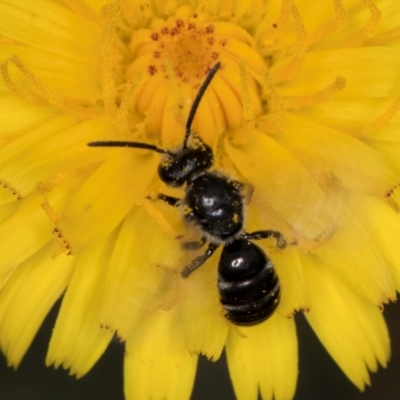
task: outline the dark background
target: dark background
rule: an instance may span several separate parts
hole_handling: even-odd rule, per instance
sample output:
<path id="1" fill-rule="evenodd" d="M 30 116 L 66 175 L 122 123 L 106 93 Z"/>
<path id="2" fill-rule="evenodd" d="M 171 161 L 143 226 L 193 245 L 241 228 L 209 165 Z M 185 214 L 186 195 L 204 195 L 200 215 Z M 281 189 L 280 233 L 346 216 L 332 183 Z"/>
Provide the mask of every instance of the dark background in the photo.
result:
<path id="1" fill-rule="evenodd" d="M 86 400 L 90 399 L 105 400 L 123 400 L 122 387 L 122 362 L 124 347 L 117 342 L 113 342 L 96 366 L 86 376 L 79 380 L 69 376 L 67 371 L 62 369 L 46 368 L 43 363 L 58 307 L 58 303 L 49 315 L 25 358 L 17 371 L 7 368 L 5 359 L 1 355 L 0 364 L 0 400 Z M 392 340 L 392 358 L 387 369 L 381 369 L 375 374 L 371 375 L 372 387 L 367 388 L 362 394 L 351 384 L 325 351 L 301 315 L 296 316 L 299 341 L 300 363 L 300 373 L 295 400 L 391 400 L 400 399 L 400 305 L 392 305 L 385 307 L 385 314 Z M 225 357 L 213 364 L 202 358 L 200 362 L 192 400 L 234 400 L 234 395 L 226 367 Z"/>

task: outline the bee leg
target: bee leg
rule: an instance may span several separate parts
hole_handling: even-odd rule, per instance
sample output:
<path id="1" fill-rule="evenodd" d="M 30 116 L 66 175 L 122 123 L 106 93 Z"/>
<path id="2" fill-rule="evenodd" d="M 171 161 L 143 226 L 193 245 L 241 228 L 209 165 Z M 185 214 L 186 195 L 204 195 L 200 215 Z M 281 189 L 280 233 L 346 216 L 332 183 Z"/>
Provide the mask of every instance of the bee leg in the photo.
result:
<path id="1" fill-rule="evenodd" d="M 179 206 L 180 204 L 181 199 L 177 198 L 167 195 L 160 193 L 155 197 L 152 197 L 148 196 L 147 198 L 154 201 L 155 200 L 161 200 L 165 202 L 169 205 L 175 207 Z"/>
<path id="2" fill-rule="evenodd" d="M 186 278 L 195 270 L 205 263 L 212 255 L 219 246 L 219 244 L 214 243 L 210 243 L 205 253 L 197 257 L 189 264 L 183 269 L 181 273 L 182 277 Z"/>
<path id="3" fill-rule="evenodd" d="M 182 242 L 182 248 L 188 250 L 195 250 L 199 249 L 205 244 L 207 240 L 205 236 L 201 236 L 203 237 L 198 241 L 188 241 Z"/>
<path id="4" fill-rule="evenodd" d="M 277 231 L 271 230 L 263 230 L 261 231 L 255 231 L 251 233 L 244 232 L 241 236 L 243 239 L 250 240 L 254 240 L 267 239 L 272 237 L 276 240 L 276 244 L 279 249 L 284 249 L 286 246 L 286 241 L 281 233 Z"/>

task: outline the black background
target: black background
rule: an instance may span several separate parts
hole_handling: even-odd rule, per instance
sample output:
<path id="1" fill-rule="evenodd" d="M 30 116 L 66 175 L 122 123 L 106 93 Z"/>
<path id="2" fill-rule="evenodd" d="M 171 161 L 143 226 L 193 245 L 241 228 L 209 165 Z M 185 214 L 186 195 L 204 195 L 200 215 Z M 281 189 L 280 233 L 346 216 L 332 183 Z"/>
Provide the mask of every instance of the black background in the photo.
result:
<path id="1" fill-rule="evenodd" d="M 62 369 L 46 368 L 43 363 L 58 307 L 58 303 L 50 313 L 31 347 L 17 371 L 7 367 L 3 356 L 0 360 L 0 400 L 85 400 L 89 399 L 106 400 L 123 400 L 122 360 L 124 348 L 120 343 L 113 342 L 96 366 L 84 377 L 78 380 L 73 377 L 68 376 L 68 372 Z M 299 340 L 300 372 L 295 400 L 391 400 L 400 399 L 400 305 L 391 305 L 385 307 L 385 314 L 392 340 L 392 358 L 387 369 L 381 369 L 371 377 L 372 387 L 368 387 L 362 394 L 351 384 L 325 351 L 301 315 L 296 316 L 297 328 Z M 215 364 L 201 358 L 193 393 L 192 400 L 234 400 L 234 395 L 226 367 L 226 361 L 224 357 Z"/>

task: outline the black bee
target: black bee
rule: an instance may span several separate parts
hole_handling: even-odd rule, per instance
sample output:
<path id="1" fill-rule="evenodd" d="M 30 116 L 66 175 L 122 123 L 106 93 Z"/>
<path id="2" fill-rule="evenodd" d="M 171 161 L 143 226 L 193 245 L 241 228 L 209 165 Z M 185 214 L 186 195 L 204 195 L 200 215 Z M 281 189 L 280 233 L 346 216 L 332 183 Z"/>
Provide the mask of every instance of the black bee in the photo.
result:
<path id="1" fill-rule="evenodd" d="M 274 237 L 280 249 L 285 247 L 286 243 L 280 232 L 265 230 L 248 233 L 244 231 L 244 201 L 243 190 L 245 185 L 216 170 L 212 170 L 214 159 L 213 150 L 191 131 L 191 126 L 202 97 L 220 66 L 219 61 L 209 72 L 198 92 L 188 116 L 183 144 L 179 148 L 167 150 L 151 144 L 127 141 L 99 141 L 87 143 L 89 146 L 124 147 L 147 149 L 163 154 L 163 158 L 158 168 L 158 173 L 161 180 L 171 187 L 177 188 L 186 184 L 185 195 L 182 199 L 159 193 L 156 198 L 183 210 L 183 219 L 196 226 L 202 234 L 200 242 L 184 242 L 183 247 L 187 249 L 199 249 L 207 242 L 209 243 L 205 252 L 196 258 L 182 270 L 181 275 L 185 278 L 207 261 L 220 245 L 224 245 L 218 267 L 218 285 L 220 300 L 227 319 L 237 325 L 255 325 L 265 320 L 276 310 L 280 297 L 280 284 L 273 265 L 263 250 L 250 241 Z"/>

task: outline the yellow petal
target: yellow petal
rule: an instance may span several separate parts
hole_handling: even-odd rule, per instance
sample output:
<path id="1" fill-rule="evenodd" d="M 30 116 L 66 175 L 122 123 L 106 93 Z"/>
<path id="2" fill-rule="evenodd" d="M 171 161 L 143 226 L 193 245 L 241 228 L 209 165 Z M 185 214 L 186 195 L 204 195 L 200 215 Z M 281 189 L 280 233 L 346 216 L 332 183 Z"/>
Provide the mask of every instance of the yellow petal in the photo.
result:
<path id="1" fill-rule="evenodd" d="M 78 119 L 70 116 L 61 116 L 45 123 L 34 129 L 0 149 L 0 179 L 9 184 L 23 197 L 35 190 L 39 180 L 46 180 L 60 172 L 64 168 L 70 169 L 74 167 L 82 166 L 82 159 L 77 151 L 77 147 L 81 148 L 85 146 L 76 134 L 76 127 L 80 133 L 84 134 L 86 128 L 80 129 L 82 125 L 78 123 Z M 90 121 L 86 133 L 96 127 L 96 122 Z M 89 157 L 86 161 L 93 162 L 100 159 L 99 153 L 95 159 Z M 98 126 L 105 124 L 98 122 Z M 59 156 L 64 153 L 65 158 Z M 75 158 L 75 164 L 71 158 L 71 157 Z"/>
<path id="2" fill-rule="evenodd" d="M 387 329 L 382 314 L 380 310 L 358 295 L 338 278 L 334 273 L 315 257 L 306 257 L 303 262 L 307 282 L 311 299 L 311 309 L 306 318 L 317 335 L 332 357 L 352 382 L 362 391 L 369 382 L 368 368 L 371 371 L 376 371 L 378 362 L 385 367 L 390 356 L 390 344 Z"/>
<path id="3" fill-rule="evenodd" d="M 140 207 L 135 207 L 125 219 L 118 236 L 114 249 L 106 281 L 105 290 L 99 316 L 101 324 L 113 330 L 117 330 L 120 337 L 125 340 L 130 336 L 146 311 L 148 305 L 155 293 L 166 270 L 176 267 L 180 248 L 174 247 L 175 238 L 168 237 L 166 233 L 162 231 L 155 221 Z"/>
<path id="4" fill-rule="evenodd" d="M 0 34 L 27 45 L 48 51 L 52 53 L 69 59 L 91 63 L 97 58 L 100 28 L 92 22 L 80 17 L 61 6 L 49 0 L 43 0 L 34 3 L 30 2 L 16 2 L 12 0 L 5 0 L 0 3 L 0 12 L 3 22 L 0 27 Z"/>
<path id="5" fill-rule="evenodd" d="M 143 87 L 134 94 L 133 101 L 133 105 L 142 113 L 153 113 L 156 108 L 163 108 L 159 106 L 165 101 L 163 99 L 168 95 L 167 91 L 168 85 L 162 74 L 155 74 L 152 79 L 148 79 Z M 150 60 L 145 57 L 141 57 L 134 63 L 130 67 L 127 72 L 129 79 L 133 79 L 138 75 L 140 70 L 148 66 Z M 160 96 L 154 95 L 160 90 Z M 157 102 L 157 105 L 152 105 L 151 102 Z"/>
<path id="6" fill-rule="evenodd" d="M 277 309 L 278 313 L 287 318 L 293 316 L 294 311 L 307 310 L 310 306 L 310 301 L 302 267 L 299 257 L 297 248 L 289 248 L 284 251 L 277 253 L 272 253 L 268 256 L 272 259 L 279 277 L 281 288 L 281 296 L 280 303 Z"/>
<path id="7" fill-rule="evenodd" d="M 54 364 L 56 368 L 61 365 L 66 369 L 70 369 L 70 373 L 80 377 L 88 372 L 98 360 L 105 350 L 113 335 L 111 331 L 101 328 L 98 315 L 101 300 L 103 293 L 103 281 L 109 265 L 110 255 L 115 237 L 108 237 L 107 240 L 102 241 L 81 254 L 78 259 L 60 309 L 54 330 L 52 335 L 46 360 L 46 366 Z"/>
<path id="8" fill-rule="evenodd" d="M 51 258 L 55 245 L 51 243 L 43 248 L 19 266 L 0 292 L 0 319 L 1 323 L 0 338 L 1 347 L 8 359 L 9 364 L 17 367 L 50 309 L 65 289 L 69 281 L 75 260 L 71 257 L 62 255 L 55 259 Z"/>
<path id="9" fill-rule="evenodd" d="M 327 205 L 326 197 L 311 175 L 290 152 L 268 136 L 259 131 L 255 130 L 250 141 L 245 146 L 235 146 L 226 139 L 225 144 L 226 151 L 232 161 L 240 172 L 255 188 L 251 203 L 251 207 L 256 207 L 260 212 L 260 221 L 264 219 L 262 212 L 268 205 L 296 231 L 307 238 L 313 239 L 319 236 L 332 225 L 332 217 L 326 209 Z"/>
<path id="10" fill-rule="evenodd" d="M 45 124 L 49 121 L 56 117 L 60 113 L 52 107 L 47 107 L 34 105 L 23 102 L 11 94 L 0 92 L 1 114 L 2 125 L 1 136 L 3 140 L 7 140 L 7 136 L 23 134 L 40 126 Z M 0 79 L 0 88 L 3 80 Z"/>
<path id="11" fill-rule="evenodd" d="M 89 5 L 89 6 L 98 12 L 100 12 L 101 8 L 106 4 L 110 2 L 107 0 L 85 0 L 85 3 Z"/>
<path id="12" fill-rule="evenodd" d="M 40 249 L 51 240 L 52 225 L 49 219 L 44 212 L 41 207 L 43 200 L 40 196 L 34 194 L 18 202 L 18 209 L 4 221 L 0 224 L 0 236 L 2 239 L 2 243 L 0 247 L 0 273 L 6 272 L 17 266 Z"/>
<path id="13" fill-rule="evenodd" d="M 400 10 L 400 5 L 397 1 L 387 0 L 381 0 L 376 3 L 378 7 L 382 13 L 382 17 L 380 22 L 377 26 L 373 36 L 377 36 L 394 28 L 398 28 L 399 22 L 397 16 Z"/>
<path id="14" fill-rule="evenodd" d="M 315 252 L 318 256 L 332 271 L 343 279 L 355 292 L 360 294 L 372 303 L 380 306 L 385 303 L 396 298 L 394 284 L 385 261 L 380 252 L 377 244 L 372 241 L 371 233 L 366 230 L 363 221 L 365 217 L 357 203 L 345 198 L 344 202 L 350 205 L 343 207 L 343 221 L 338 221 L 339 228 L 325 245 L 318 248 Z"/>
<path id="15" fill-rule="evenodd" d="M 17 199 L 15 195 L 12 191 L 7 188 L 4 188 L 3 185 L 0 189 L 0 222 L 2 222 L 9 217 L 15 212 L 19 205 L 19 202 L 16 201 Z"/>
<path id="16" fill-rule="evenodd" d="M 284 250 L 277 249 L 276 239 L 261 240 L 257 241 L 257 245 L 261 247 L 272 262 L 278 275 L 281 288 L 281 298 L 276 312 L 287 318 L 292 317 L 295 311 L 306 310 L 310 307 L 309 301 L 308 290 L 305 280 L 299 256 L 299 249 L 289 244 L 288 238 L 286 238 L 288 245 Z M 279 231 L 279 227 L 268 225 L 263 225 L 259 218 L 260 211 L 249 207 L 246 223 L 246 231 L 250 232 L 267 229 L 275 229 Z"/>
<path id="17" fill-rule="evenodd" d="M 243 116 L 242 107 L 238 92 L 232 89 L 231 85 L 226 82 L 230 81 L 230 77 L 223 79 L 217 75 L 213 82 L 216 91 L 216 95 L 221 105 L 221 109 L 223 110 L 227 126 L 234 128 L 240 127 L 242 123 Z"/>
<path id="18" fill-rule="evenodd" d="M 388 126 L 365 139 L 366 143 L 367 143 L 383 156 L 389 165 L 396 169 L 397 173 L 400 173 L 400 142 L 398 133 L 400 129 L 400 124 L 392 124 Z"/>
<path id="19" fill-rule="evenodd" d="M 147 134 L 151 137 L 158 138 L 160 135 L 160 125 L 164 115 L 166 114 L 166 103 L 170 93 L 169 88 L 165 81 L 162 80 L 157 89 L 161 92 L 156 96 L 152 96 L 151 102 L 146 112 L 146 128 Z M 184 125 L 183 121 L 181 126 L 179 126 L 178 121 L 180 121 L 176 118 L 172 121 L 173 125 L 169 127 L 169 132 L 175 130 L 178 135 L 181 131 L 182 133 L 178 141 L 178 142 L 182 142 L 183 133 L 182 128 Z M 174 135 L 172 138 L 167 135 L 166 142 L 161 144 L 166 147 L 170 147 L 176 143 L 170 140 L 174 139 Z M 173 107 L 167 113 L 173 114 Z M 140 100 L 142 100 L 142 95 L 140 95 Z M 153 81 L 154 80 L 150 80 L 149 83 Z"/>
<path id="20" fill-rule="evenodd" d="M 398 91 L 398 87 L 392 83 L 400 81 L 400 72 L 398 66 L 400 62 L 400 53 L 390 48 L 377 47 L 369 48 L 333 49 L 326 51 L 308 53 L 298 73 L 289 81 L 279 86 L 279 92 L 281 96 L 295 96 L 301 94 L 311 94 L 323 89 L 333 82 L 336 77 L 340 76 L 345 78 L 347 82 L 346 88 L 339 96 L 363 96 L 372 97 L 395 96 Z M 270 71 L 273 78 L 275 70 L 279 70 L 280 66 L 276 64 Z"/>
<path id="21" fill-rule="evenodd" d="M 157 157 L 152 154 L 144 155 L 140 152 L 136 152 L 125 149 L 97 149 L 93 148 L 92 151 L 105 152 L 109 153 L 109 157 L 83 185 L 73 199 L 65 211 L 58 225 L 59 229 L 70 245 L 73 252 L 79 253 L 83 249 L 95 243 L 113 230 L 122 220 L 138 199 L 143 198 L 156 170 Z M 82 226 L 91 227 L 82 231 Z"/>
<path id="22" fill-rule="evenodd" d="M 216 148 L 218 140 L 218 135 L 215 135 L 215 132 L 222 132 L 226 128 L 227 122 L 223 111 L 224 109 L 219 95 L 218 97 L 218 90 L 207 90 L 200 104 L 198 111 L 199 117 L 195 118 L 193 125 L 193 130 L 202 137 L 205 142 L 214 149 Z M 192 94 L 191 99 L 195 98 L 197 91 L 193 91 Z"/>
<path id="23" fill-rule="evenodd" d="M 176 95 L 172 91 L 168 93 L 165 104 L 164 112 L 162 116 L 161 124 L 160 129 L 161 127 L 162 142 L 169 146 L 174 145 L 181 144 L 184 134 L 184 126 L 180 120 L 178 120 L 175 112 L 173 112 L 176 106 Z"/>
<path id="24" fill-rule="evenodd" d="M 333 34 L 320 41 L 313 49 L 330 49 L 340 47 L 344 45 L 353 39 L 358 31 L 366 26 L 371 18 L 377 18 L 371 16 L 371 11 L 368 6 L 368 2 L 361 2 L 352 0 L 350 3 L 346 1 L 346 16 L 342 21 L 340 28 L 336 30 Z M 375 43 L 375 38 L 385 34 L 387 32 L 398 27 L 398 21 L 397 16 L 399 12 L 399 6 L 398 2 L 390 0 L 370 2 L 382 13 L 378 24 L 374 27 L 372 38 L 367 39 L 366 44 Z M 306 8 L 307 0 L 301 0 L 304 5 L 304 10 L 309 10 Z M 317 11 L 322 12 L 328 7 L 322 7 Z M 319 13 L 314 20 L 318 21 L 320 17 Z M 311 14 L 312 18 L 312 13 L 303 12 L 303 14 Z M 305 19 L 311 18 L 305 15 Z M 387 43 L 384 41 L 378 43 Z M 333 10 L 330 12 L 333 14 Z M 307 28 L 309 26 L 307 22 Z"/>
<path id="25" fill-rule="evenodd" d="M 287 115 L 287 128 L 276 137 L 284 146 L 290 148 L 293 154 L 298 157 L 305 166 L 315 174 L 323 172 L 331 176 L 332 181 L 349 189 L 383 196 L 393 186 L 397 183 L 399 178 L 395 172 L 385 161 L 383 157 L 372 148 L 359 140 L 323 125 L 314 123 L 302 118 L 298 118 L 293 115 Z"/>
<path id="26" fill-rule="evenodd" d="M 240 60 L 246 60 L 246 67 L 252 72 L 260 75 L 265 67 L 265 62 L 258 52 L 253 48 L 246 44 L 236 40 L 228 40 L 226 45 L 224 49 L 231 57 L 239 63 Z"/>
<path id="27" fill-rule="evenodd" d="M 385 112 L 393 99 L 389 97 L 383 99 L 364 96 L 360 97 L 345 97 L 341 96 L 330 99 L 329 100 L 300 111 L 299 114 L 302 120 L 312 121 L 316 123 L 341 130 L 348 128 L 353 128 L 345 131 L 352 134 L 352 131 L 359 135 L 361 134 L 364 126 L 373 121 Z"/>
<path id="28" fill-rule="evenodd" d="M 179 310 L 175 309 L 168 311 L 160 311 L 147 314 L 134 334 L 130 339 L 126 346 L 124 369 L 125 383 L 125 395 L 127 400 L 164 400 L 189 399 L 192 389 L 196 370 L 197 356 L 188 354 L 180 320 Z"/>
<path id="29" fill-rule="evenodd" d="M 252 327 L 231 329 L 228 338 L 226 347 L 229 371 L 232 378 L 235 392 L 238 400 L 258 400 L 258 387 L 264 400 L 288 400 L 293 398 L 298 374 L 297 363 L 298 356 L 297 349 L 297 341 L 294 320 L 285 318 L 276 313 L 264 323 Z"/>
<path id="30" fill-rule="evenodd" d="M 376 247 L 384 259 L 395 285 L 396 290 L 400 292 L 400 249 L 398 245 L 398 240 L 400 236 L 400 216 L 393 211 L 387 204 L 380 199 L 370 196 L 357 196 L 352 207 L 355 213 L 356 209 L 362 218 L 362 222 L 365 227 L 365 231 L 371 236 L 371 241 Z"/>
<path id="31" fill-rule="evenodd" d="M 59 56 L 55 57 L 54 51 L 48 51 L 32 47 L 16 45 L 2 45 L 0 48 L 0 60 L 4 61 L 17 54 L 22 61 L 25 67 L 32 71 L 47 88 L 50 88 L 65 96 L 73 97 L 81 99 L 94 100 L 101 97 L 101 90 L 100 86 L 99 75 L 94 72 L 97 67 L 95 57 L 90 63 Z M 23 87 L 25 86 L 29 87 L 28 81 L 22 74 L 18 74 L 15 68 L 9 67 L 10 79 L 15 83 Z"/>
<path id="32" fill-rule="evenodd" d="M 223 315 L 222 309 L 219 300 L 217 286 L 217 261 L 220 254 L 218 251 L 208 262 L 187 278 L 180 279 L 180 293 L 182 322 L 188 349 L 191 352 L 204 355 L 208 358 L 215 361 L 219 358 L 224 347 L 228 331 L 228 324 Z"/>

